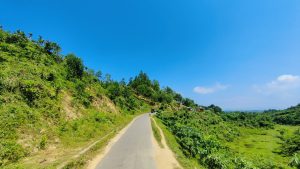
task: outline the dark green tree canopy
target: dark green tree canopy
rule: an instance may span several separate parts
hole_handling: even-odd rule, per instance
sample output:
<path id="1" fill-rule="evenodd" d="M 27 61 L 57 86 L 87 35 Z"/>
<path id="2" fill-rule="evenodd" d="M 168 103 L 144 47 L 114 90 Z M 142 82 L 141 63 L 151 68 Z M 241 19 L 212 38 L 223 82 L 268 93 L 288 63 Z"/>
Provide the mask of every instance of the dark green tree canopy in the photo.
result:
<path id="1" fill-rule="evenodd" d="M 83 75 L 84 70 L 84 66 L 81 59 L 76 56 L 73 54 L 68 54 L 65 58 L 65 60 L 67 68 L 68 73 L 67 75 L 68 79 L 77 78 L 81 78 Z"/>

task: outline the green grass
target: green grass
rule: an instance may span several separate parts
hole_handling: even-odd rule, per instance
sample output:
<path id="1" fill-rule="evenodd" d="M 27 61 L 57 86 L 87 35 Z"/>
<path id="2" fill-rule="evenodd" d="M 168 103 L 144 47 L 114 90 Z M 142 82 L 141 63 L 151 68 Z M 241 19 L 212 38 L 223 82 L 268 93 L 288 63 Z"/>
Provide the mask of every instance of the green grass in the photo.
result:
<path id="1" fill-rule="evenodd" d="M 165 148 L 164 147 L 162 143 L 162 137 L 160 132 L 158 128 L 155 123 L 153 118 L 151 118 L 151 125 L 154 137 L 158 143 L 161 148 Z"/>
<path id="2" fill-rule="evenodd" d="M 55 152 L 47 151 L 41 151 L 26 158 L 25 158 L 18 162 L 10 165 L 3 167 L 7 169 L 20 168 L 20 169 L 27 168 L 40 169 L 45 168 L 49 169 L 56 168 L 67 161 L 65 168 L 84 168 L 88 160 L 92 159 L 95 155 L 99 154 L 111 138 L 113 138 L 117 132 L 123 128 L 135 117 L 150 110 L 146 106 L 144 109 L 138 112 L 134 115 L 121 116 L 117 116 L 114 120 L 114 124 L 111 124 L 105 128 L 100 126 L 97 133 L 97 136 L 92 139 L 84 139 L 77 142 L 75 138 L 80 137 L 77 135 L 75 133 L 73 137 L 68 136 L 64 136 L 63 140 L 64 144 L 57 148 Z M 101 139 L 103 137 L 105 138 L 99 142 L 86 152 L 75 159 L 74 156 L 80 152 L 84 148 L 88 146 L 92 143 L 96 141 Z M 44 159 L 48 160 L 43 163 L 39 163 Z M 57 158 L 53 161 L 48 161 L 52 158 Z M 67 143 L 70 145 L 65 145 Z M 87 128 L 84 129 L 88 130 Z M 59 154 L 56 153 L 59 152 Z"/>
<path id="3" fill-rule="evenodd" d="M 240 127 L 238 129 L 241 135 L 232 142 L 228 142 L 227 145 L 237 154 L 243 156 L 246 160 L 250 161 L 255 164 L 260 162 L 260 165 L 272 165 L 281 166 L 284 168 L 289 168 L 288 164 L 290 161 L 290 157 L 285 157 L 279 154 L 279 150 L 281 139 L 279 138 L 281 130 L 285 130 L 286 135 L 290 135 L 299 127 L 295 126 L 290 126 L 276 125 L 274 129 L 263 129 Z"/>
<path id="4" fill-rule="evenodd" d="M 158 118 L 154 117 L 154 119 L 156 122 L 156 123 L 162 130 L 166 140 L 166 142 L 168 146 L 173 152 L 174 153 L 176 158 L 180 164 L 184 169 L 204 169 L 204 167 L 203 167 L 194 159 L 187 158 L 183 153 L 180 148 L 180 146 L 177 142 L 175 137 Z"/>

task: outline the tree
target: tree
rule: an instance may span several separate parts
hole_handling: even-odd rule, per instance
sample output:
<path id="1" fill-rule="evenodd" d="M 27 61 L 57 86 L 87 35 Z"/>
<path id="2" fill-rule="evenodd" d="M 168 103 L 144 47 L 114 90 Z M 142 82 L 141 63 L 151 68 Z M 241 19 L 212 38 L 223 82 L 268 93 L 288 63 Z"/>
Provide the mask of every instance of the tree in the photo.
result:
<path id="1" fill-rule="evenodd" d="M 137 93 L 146 97 L 148 97 L 152 96 L 153 91 L 152 86 L 151 80 L 149 78 L 147 74 L 141 71 L 138 76 L 136 76 L 132 81 L 131 78 L 128 85 L 132 88 L 137 91 Z"/>
<path id="2" fill-rule="evenodd" d="M 176 93 L 174 97 L 175 100 L 180 103 L 182 102 L 183 98 L 180 94 Z"/>
<path id="3" fill-rule="evenodd" d="M 39 35 L 37 42 L 40 46 L 43 46 L 45 41 L 42 37 L 42 36 Z"/>
<path id="4" fill-rule="evenodd" d="M 174 92 L 170 87 L 166 87 L 165 89 L 164 87 L 164 91 L 168 94 L 173 95 L 174 93 Z"/>
<path id="5" fill-rule="evenodd" d="M 155 91 L 159 91 L 160 89 L 160 85 L 158 81 L 157 80 L 153 80 L 152 84 L 153 88 Z"/>
<path id="6" fill-rule="evenodd" d="M 33 34 L 32 33 L 28 33 L 28 37 L 31 41 Z"/>
<path id="7" fill-rule="evenodd" d="M 213 104 L 207 107 L 210 109 L 211 109 L 216 113 L 221 113 L 222 111 L 222 109 L 218 106 L 216 106 Z"/>
<path id="8" fill-rule="evenodd" d="M 186 99 L 183 99 L 183 105 L 188 106 L 186 107 L 191 107 L 195 105 L 194 101 L 188 98 L 184 98 Z"/>
<path id="9" fill-rule="evenodd" d="M 77 57 L 73 54 L 68 54 L 65 58 L 65 60 L 67 68 L 68 75 L 67 76 L 68 79 L 77 78 L 82 78 L 84 70 L 84 66 L 81 59 Z"/>
<path id="10" fill-rule="evenodd" d="M 110 83 L 112 80 L 111 79 L 111 75 L 110 74 L 106 74 L 105 77 L 105 79 L 106 83 Z"/>
<path id="11" fill-rule="evenodd" d="M 44 48 L 47 53 L 50 54 L 59 55 L 59 54 L 61 50 L 60 46 L 56 43 L 54 42 L 46 41 L 45 44 Z"/>
<path id="12" fill-rule="evenodd" d="M 122 78 L 122 80 L 118 83 L 122 86 L 126 86 L 126 82 L 124 78 Z"/>
<path id="13" fill-rule="evenodd" d="M 15 43 L 20 45 L 24 47 L 24 46 L 28 41 L 26 34 L 23 31 L 17 30 L 15 33 L 10 35 L 6 38 L 6 42 L 9 43 Z"/>
<path id="14" fill-rule="evenodd" d="M 102 72 L 100 70 L 96 72 L 95 75 L 100 81 L 102 77 Z"/>
<path id="15" fill-rule="evenodd" d="M 131 81 L 130 81 L 129 85 L 134 88 L 138 87 L 140 85 L 145 85 L 150 87 L 151 86 L 151 82 L 147 74 L 141 71 L 138 76 L 137 76 Z"/>

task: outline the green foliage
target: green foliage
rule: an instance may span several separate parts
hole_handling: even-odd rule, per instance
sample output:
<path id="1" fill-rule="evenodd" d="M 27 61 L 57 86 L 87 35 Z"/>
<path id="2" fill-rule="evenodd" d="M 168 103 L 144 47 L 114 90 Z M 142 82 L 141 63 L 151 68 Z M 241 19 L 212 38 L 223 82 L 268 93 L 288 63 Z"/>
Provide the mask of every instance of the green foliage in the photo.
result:
<path id="1" fill-rule="evenodd" d="M 248 161 L 246 161 L 246 160 L 239 157 L 238 157 L 234 159 L 235 169 L 254 169 L 256 168 L 252 166 L 254 165 Z"/>
<path id="2" fill-rule="evenodd" d="M 237 157 L 235 152 L 228 145 L 233 143 L 243 135 L 243 128 L 265 131 L 274 127 L 274 123 L 296 125 L 300 124 L 299 105 L 286 110 L 276 111 L 269 111 L 261 114 L 255 113 L 223 113 L 220 107 L 213 105 L 203 108 L 198 106 L 193 100 L 185 98 L 168 87 L 161 87 L 158 81 L 150 79 L 146 73 L 142 72 L 127 83 L 124 79 L 117 81 L 113 80 L 108 73 L 104 78 L 100 70 L 96 73 L 83 65 L 82 60 L 73 54 L 64 56 L 60 54 L 61 49 L 57 43 L 44 40 L 41 36 L 36 40 L 32 39 L 32 34 L 27 35 L 20 30 L 13 33 L 6 32 L 0 29 L 0 167 L 14 163 L 27 156 L 33 151 L 33 146 L 41 151 L 46 151 L 57 137 L 60 141 L 59 146 L 66 148 L 73 146 L 77 148 L 97 137 L 105 135 L 120 125 L 127 123 L 136 112 L 144 111 L 150 104 L 163 110 L 174 110 L 184 108 L 179 111 L 158 113 L 158 116 L 175 137 L 173 141 L 178 145 L 185 156 L 209 168 L 273 168 L 278 167 L 278 163 L 273 163 L 268 160 L 254 160 L 250 158 Z M 289 131 L 282 130 L 277 132 L 279 138 L 283 140 L 282 147 L 282 153 L 289 156 L 295 153 L 299 153 L 299 132 L 289 137 L 285 136 Z M 242 144 L 248 149 L 256 148 L 254 143 L 248 143 Z M 290 165 L 298 167 L 298 161 L 294 160 Z M 34 139 L 27 141 L 26 136 Z M 81 162 L 73 166 L 82 166 Z M 21 142 L 26 142 L 27 147 Z"/>
<path id="3" fill-rule="evenodd" d="M 68 74 L 67 75 L 68 79 L 78 78 L 82 78 L 84 70 L 84 67 L 82 62 L 80 58 L 76 57 L 74 54 L 70 54 L 65 57 L 66 67 L 67 65 L 67 70 Z"/>
<path id="4" fill-rule="evenodd" d="M 274 123 L 271 117 L 265 114 L 260 113 L 256 113 L 236 112 L 232 112 L 230 113 L 222 113 L 221 116 L 222 117 L 224 121 L 230 122 L 236 124 L 240 126 L 253 127 L 260 127 L 269 128 L 273 128 L 274 124 Z"/>
<path id="5" fill-rule="evenodd" d="M 156 125 L 155 121 L 153 121 L 155 120 L 151 118 L 151 125 L 154 137 L 158 143 L 161 148 L 165 148 L 164 147 L 162 143 L 162 137 L 160 132 L 157 126 Z"/>
<path id="6" fill-rule="evenodd" d="M 26 155 L 26 151 L 22 148 L 22 146 L 18 144 L 14 141 L 7 140 L 3 141 L 3 139 L 0 143 L 0 167 L 3 166 L 4 166 L 10 163 L 17 162 L 18 160 Z"/>
<path id="7" fill-rule="evenodd" d="M 58 55 L 61 50 L 60 46 L 56 43 L 54 42 L 46 41 L 44 44 L 44 48 L 47 53 L 50 54 Z"/>
<path id="8" fill-rule="evenodd" d="M 46 147 L 47 141 L 47 137 L 44 135 L 43 135 L 39 143 L 39 149 L 40 149 L 44 150 Z"/>
<path id="9" fill-rule="evenodd" d="M 193 107 L 195 105 L 194 101 L 188 98 L 184 98 L 186 99 L 183 99 L 182 104 L 188 107 Z"/>
<path id="10" fill-rule="evenodd" d="M 168 146 L 174 153 L 176 158 L 183 168 L 188 169 L 196 169 L 194 168 L 200 169 L 204 168 L 204 167 L 200 165 L 196 159 L 188 158 L 184 155 L 181 148 L 176 139 L 176 138 L 165 125 L 163 125 L 162 121 L 155 117 L 154 117 L 156 122 L 158 125 L 162 130 L 165 137 L 166 142 Z"/>
<path id="11" fill-rule="evenodd" d="M 292 136 L 287 138 L 283 138 L 283 142 L 281 147 L 280 150 L 281 148 L 281 153 L 285 154 L 286 155 L 290 156 L 296 153 L 299 153 L 300 151 L 300 128 L 297 130 L 296 130 Z"/>
<path id="12" fill-rule="evenodd" d="M 218 155 L 212 154 L 210 156 L 209 154 L 205 160 L 205 164 L 211 169 L 224 169 L 228 168 L 226 161 L 224 160 L 225 158 Z"/>
<path id="13" fill-rule="evenodd" d="M 159 82 L 155 80 L 151 81 L 146 73 L 142 72 L 140 72 L 140 74 L 133 79 L 130 79 L 128 86 L 132 88 L 136 93 L 150 99 L 151 101 L 169 105 L 173 103 L 171 102 L 176 102 L 184 105 L 188 107 L 195 107 L 196 105 L 193 100 L 186 98 L 184 98 L 179 94 L 174 91 L 169 87 L 160 88 L 160 86 Z"/>
<path id="14" fill-rule="evenodd" d="M 294 155 L 289 164 L 291 167 L 296 167 L 294 168 L 300 169 L 300 156 L 298 154 L 294 154 Z"/>
<path id="15" fill-rule="evenodd" d="M 51 144 L 60 144 L 57 147 L 79 146 L 107 133 L 119 125 L 127 123 L 132 116 L 131 115 L 144 110 L 147 105 L 144 100 L 139 99 L 135 89 L 127 85 L 124 81 L 116 83 L 109 78 L 109 81 L 101 80 L 101 72 L 94 73 L 91 69 L 85 69 L 81 59 L 72 54 L 65 56 L 60 55 L 60 48 L 56 43 L 45 40 L 40 37 L 35 41 L 30 34 L 28 38 L 25 33 L 20 31 L 13 33 L 6 32 L 0 29 L 0 168 L 7 165 L 14 163 L 36 151 L 34 148 L 38 148 L 38 151 L 46 151 Z M 111 98 L 112 102 L 107 97 Z M 54 140 L 59 140 L 58 143 Z"/>
<path id="16" fill-rule="evenodd" d="M 221 113 L 222 111 L 222 109 L 218 106 L 216 106 L 213 104 L 207 107 L 207 108 L 212 110 L 213 112 L 217 113 Z"/>
<path id="17" fill-rule="evenodd" d="M 223 159 L 220 159 L 218 153 L 224 151 L 225 147 L 222 146 L 217 139 L 217 135 L 213 136 L 201 131 L 200 126 L 205 125 L 208 123 L 216 123 L 212 121 L 206 121 L 205 119 L 201 119 L 202 115 L 200 113 L 187 111 L 180 111 L 182 112 L 170 113 L 159 113 L 158 116 L 163 122 L 172 132 L 175 136 L 183 152 L 187 157 L 192 158 L 197 158 L 202 165 L 207 166 L 214 168 L 227 168 L 227 164 L 225 163 Z M 213 114 L 208 112 L 208 116 L 213 117 L 220 119 Z M 199 124 L 203 121 L 205 124 Z"/>
<path id="18" fill-rule="evenodd" d="M 273 122 L 271 117 L 265 114 L 253 113 L 243 113 L 239 112 L 229 113 L 218 113 L 211 107 L 206 110 L 201 112 L 182 110 L 174 112 L 160 112 L 156 115 L 168 128 L 176 138 L 176 140 L 180 146 L 181 150 L 187 158 L 197 159 L 200 164 L 209 168 L 234 168 L 238 169 L 242 168 L 246 169 L 265 168 L 288 168 L 288 163 L 287 159 L 285 156 L 278 154 L 278 150 L 280 141 L 279 137 L 280 135 L 289 133 L 288 127 L 282 127 L 278 128 Z M 285 145 L 291 147 L 283 147 L 284 150 L 292 150 L 289 148 L 297 148 L 297 150 L 294 149 L 290 152 L 298 152 L 299 145 L 295 138 L 300 135 L 295 133 L 293 136 L 293 141 L 288 141 Z"/>
<path id="19" fill-rule="evenodd" d="M 138 76 L 137 76 L 132 80 L 129 81 L 129 86 L 134 89 L 136 90 L 137 94 L 141 95 L 145 97 L 152 97 L 153 91 L 154 93 L 154 88 L 158 89 L 156 88 L 159 86 L 158 82 L 155 82 L 153 85 L 147 74 L 143 72 L 140 72 Z"/>
<path id="20" fill-rule="evenodd" d="M 269 110 L 264 112 L 264 113 L 269 115 L 273 118 L 274 122 L 279 123 L 277 124 L 294 125 L 300 125 L 300 104 L 296 105 L 298 106 L 293 106 L 287 109 L 283 110 Z"/>

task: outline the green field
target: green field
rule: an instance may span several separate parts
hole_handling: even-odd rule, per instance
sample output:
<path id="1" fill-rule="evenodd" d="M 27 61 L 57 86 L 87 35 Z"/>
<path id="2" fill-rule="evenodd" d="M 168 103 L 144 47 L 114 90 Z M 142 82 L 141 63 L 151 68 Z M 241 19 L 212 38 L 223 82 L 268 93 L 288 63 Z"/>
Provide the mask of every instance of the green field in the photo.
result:
<path id="1" fill-rule="evenodd" d="M 286 131 L 286 135 L 290 135 L 300 127 L 292 126 L 276 125 L 274 129 L 262 129 L 252 128 L 240 127 L 238 128 L 240 136 L 236 138 L 233 142 L 227 142 L 228 147 L 229 147 L 237 154 L 243 156 L 247 160 L 255 162 L 260 161 L 258 162 L 263 163 L 269 165 L 281 166 L 284 168 L 289 168 L 288 165 L 290 161 L 291 157 L 285 157 L 280 154 L 279 151 L 282 141 L 279 137 L 281 136 L 280 131 L 284 130 Z"/>
<path id="2" fill-rule="evenodd" d="M 194 159 L 199 163 L 198 167 L 202 166 L 206 168 L 215 169 L 231 168 L 238 169 L 255 169 L 259 168 L 263 169 L 284 168 L 295 168 L 299 167 L 299 155 L 293 155 L 299 153 L 300 144 L 299 131 L 300 126 L 281 125 L 274 123 L 272 118 L 268 114 L 258 113 L 240 113 L 242 112 L 227 113 L 217 112 L 212 109 L 208 109 L 204 111 L 191 111 L 187 109 L 173 112 L 167 111 L 158 113 L 157 115 L 163 125 L 164 133 L 172 134 L 172 136 L 166 134 L 169 140 L 173 140 L 170 145 L 171 149 L 177 154 L 184 155 L 178 160 L 187 165 L 182 166 L 195 166 Z"/>

